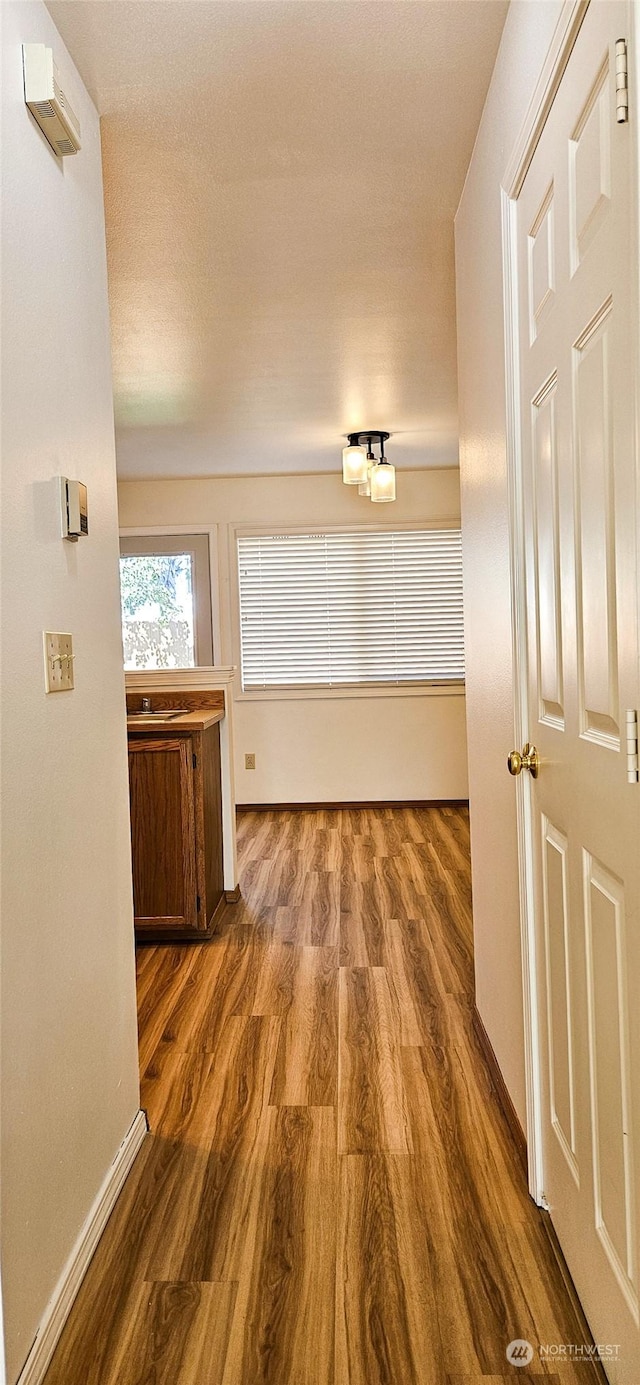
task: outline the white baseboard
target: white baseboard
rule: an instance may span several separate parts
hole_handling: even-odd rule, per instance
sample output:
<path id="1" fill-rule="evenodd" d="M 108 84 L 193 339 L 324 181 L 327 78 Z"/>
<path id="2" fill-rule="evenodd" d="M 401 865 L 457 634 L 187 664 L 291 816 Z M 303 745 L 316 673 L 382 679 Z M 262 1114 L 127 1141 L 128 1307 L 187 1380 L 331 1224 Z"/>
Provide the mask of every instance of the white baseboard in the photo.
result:
<path id="1" fill-rule="evenodd" d="M 17 1385 L 40 1385 L 48 1367 L 68 1316 L 103 1231 L 148 1129 L 146 1114 L 139 1110 L 115 1157 L 91 1208 L 42 1318 L 33 1344 L 18 1379 Z"/>

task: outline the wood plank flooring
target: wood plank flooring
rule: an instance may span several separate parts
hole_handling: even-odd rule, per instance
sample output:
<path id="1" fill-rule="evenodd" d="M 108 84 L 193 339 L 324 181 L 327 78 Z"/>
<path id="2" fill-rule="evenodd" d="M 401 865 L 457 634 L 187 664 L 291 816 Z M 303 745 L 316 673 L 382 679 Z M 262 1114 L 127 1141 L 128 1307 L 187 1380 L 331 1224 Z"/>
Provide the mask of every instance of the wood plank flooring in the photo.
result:
<path id="1" fill-rule="evenodd" d="M 219 934 L 209 943 L 141 947 L 138 958 L 142 1097 L 152 1127 L 85 1279 L 46 1377 L 46 1385 L 479 1385 L 540 1376 L 569 1385 L 600 1379 L 590 1364 L 553 1366 L 536 1355 L 527 1371 L 509 1367 L 504 1350 L 514 1337 L 538 1343 L 578 1344 L 583 1338 L 526 1181 L 472 1026 L 473 978 L 468 822 L 465 809 L 439 808 L 245 813 L 239 819 L 242 902 L 226 909 Z"/>

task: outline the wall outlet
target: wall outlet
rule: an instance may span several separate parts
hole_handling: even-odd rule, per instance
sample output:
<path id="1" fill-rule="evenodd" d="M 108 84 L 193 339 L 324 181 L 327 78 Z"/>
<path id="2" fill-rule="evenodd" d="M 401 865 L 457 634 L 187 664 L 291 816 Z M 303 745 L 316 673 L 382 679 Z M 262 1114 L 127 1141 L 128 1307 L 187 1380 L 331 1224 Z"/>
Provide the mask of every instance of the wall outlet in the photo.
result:
<path id="1" fill-rule="evenodd" d="M 45 674 L 45 685 L 47 693 L 70 690 L 74 689 L 74 672 L 73 665 L 74 659 L 71 634 L 65 633 L 44 632 L 43 640 L 44 648 Z"/>
<path id="2" fill-rule="evenodd" d="M 245 770 L 255 770 L 256 766 L 256 758 L 255 753 L 245 754 Z"/>

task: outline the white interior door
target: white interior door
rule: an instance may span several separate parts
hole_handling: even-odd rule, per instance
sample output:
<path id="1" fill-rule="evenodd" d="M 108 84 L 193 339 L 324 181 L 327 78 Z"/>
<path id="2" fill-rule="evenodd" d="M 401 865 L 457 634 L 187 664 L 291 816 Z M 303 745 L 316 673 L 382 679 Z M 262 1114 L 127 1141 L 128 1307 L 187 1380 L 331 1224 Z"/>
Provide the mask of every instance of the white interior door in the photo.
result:
<path id="1" fill-rule="evenodd" d="M 637 327 L 634 98 L 630 97 L 631 123 L 616 123 L 615 40 L 632 38 L 630 5 L 613 0 L 591 1 L 517 202 L 519 385 L 526 588 L 529 739 L 540 753 L 539 778 L 529 780 L 536 924 L 536 973 L 540 1045 L 543 1188 L 545 1198 L 596 1341 L 620 1349 L 606 1366 L 611 1380 L 637 1385 L 640 1378 L 638 1283 L 638 1215 L 640 1207 L 640 784 L 628 782 L 627 711 L 639 707 L 636 452 L 635 416 Z"/>

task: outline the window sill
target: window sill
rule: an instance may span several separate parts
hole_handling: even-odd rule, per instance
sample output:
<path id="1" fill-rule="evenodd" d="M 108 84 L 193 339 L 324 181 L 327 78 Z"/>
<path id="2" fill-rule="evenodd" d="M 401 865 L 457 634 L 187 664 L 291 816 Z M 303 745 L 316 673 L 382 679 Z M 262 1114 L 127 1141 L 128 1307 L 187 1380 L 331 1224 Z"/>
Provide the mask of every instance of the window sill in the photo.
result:
<path id="1" fill-rule="evenodd" d="M 385 698 L 430 697 L 453 697 L 465 695 L 465 684 L 457 682 L 448 684 L 428 684 L 386 685 L 374 684 L 370 686 L 318 687 L 252 689 L 244 691 L 238 690 L 235 695 L 235 702 L 307 700 L 331 700 Z"/>

